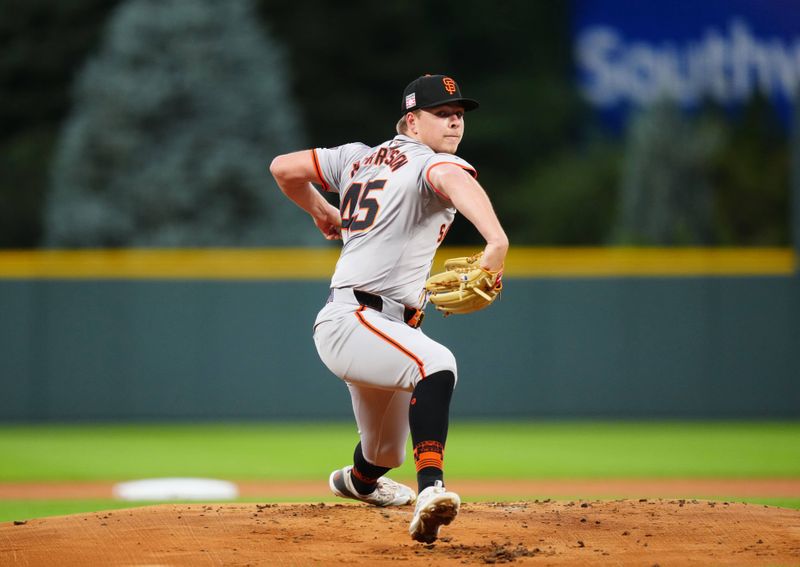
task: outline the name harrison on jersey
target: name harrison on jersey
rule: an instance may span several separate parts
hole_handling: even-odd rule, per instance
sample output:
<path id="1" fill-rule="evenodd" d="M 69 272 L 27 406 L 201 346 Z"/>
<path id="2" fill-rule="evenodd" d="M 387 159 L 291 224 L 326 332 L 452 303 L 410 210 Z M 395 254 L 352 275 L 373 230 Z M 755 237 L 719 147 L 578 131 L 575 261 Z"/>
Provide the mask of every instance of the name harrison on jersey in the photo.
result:
<path id="1" fill-rule="evenodd" d="M 362 166 L 372 166 L 376 167 L 386 165 L 394 172 L 400 168 L 408 162 L 408 158 L 398 150 L 388 147 L 380 147 L 380 148 L 360 161 L 353 164 L 350 174 L 351 179 Z"/>

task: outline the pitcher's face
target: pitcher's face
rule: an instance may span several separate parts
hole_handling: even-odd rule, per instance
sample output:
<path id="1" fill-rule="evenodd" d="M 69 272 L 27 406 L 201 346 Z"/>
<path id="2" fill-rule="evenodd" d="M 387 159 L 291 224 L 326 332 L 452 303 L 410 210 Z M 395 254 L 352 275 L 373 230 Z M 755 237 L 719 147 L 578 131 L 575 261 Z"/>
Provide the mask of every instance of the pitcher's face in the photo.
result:
<path id="1" fill-rule="evenodd" d="M 459 104 L 445 104 L 440 106 L 424 109 L 416 116 L 414 127 L 417 139 L 427 145 L 436 152 L 455 154 L 464 133 L 464 108 Z"/>

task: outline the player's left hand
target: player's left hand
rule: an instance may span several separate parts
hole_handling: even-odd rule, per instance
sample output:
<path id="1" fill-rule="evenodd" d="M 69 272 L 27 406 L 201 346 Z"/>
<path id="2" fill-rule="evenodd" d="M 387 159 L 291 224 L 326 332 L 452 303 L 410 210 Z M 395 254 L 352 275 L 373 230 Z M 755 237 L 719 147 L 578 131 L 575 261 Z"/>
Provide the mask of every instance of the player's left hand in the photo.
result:
<path id="1" fill-rule="evenodd" d="M 315 224 L 322 234 L 327 240 L 337 240 L 341 239 L 341 226 L 342 222 L 339 210 L 330 204 L 329 203 L 323 212 L 323 216 L 319 217 L 313 217 Z"/>
<path id="2" fill-rule="evenodd" d="M 483 254 L 479 253 L 469 257 L 452 258 L 445 262 L 445 271 L 428 278 L 424 287 L 429 293 L 430 300 L 435 306 L 437 310 L 444 312 L 445 316 L 452 314 L 467 314 L 488 307 L 498 298 L 503 288 L 502 279 L 502 270 L 490 271 L 480 266 Z"/>

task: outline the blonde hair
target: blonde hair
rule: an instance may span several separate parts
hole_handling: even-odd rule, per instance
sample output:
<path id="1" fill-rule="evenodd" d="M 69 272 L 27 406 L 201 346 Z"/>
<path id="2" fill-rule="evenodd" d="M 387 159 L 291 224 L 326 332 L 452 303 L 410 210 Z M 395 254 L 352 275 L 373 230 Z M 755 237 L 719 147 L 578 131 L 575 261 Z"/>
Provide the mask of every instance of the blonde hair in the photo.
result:
<path id="1" fill-rule="evenodd" d="M 397 134 L 406 135 L 408 134 L 408 126 L 406 118 L 408 113 L 404 114 L 398 121 L 396 125 L 396 130 Z M 420 112 L 419 108 L 418 110 L 411 111 L 415 116 L 419 116 Z"/>
<path id="2" fill-rule="evenodd" d="M 405 115 L 403 117 L 399 119 L 396 125 L 396 130 L 397 134 L 405 135 L 407 133 L 408 129 L 408 128 Z"/>

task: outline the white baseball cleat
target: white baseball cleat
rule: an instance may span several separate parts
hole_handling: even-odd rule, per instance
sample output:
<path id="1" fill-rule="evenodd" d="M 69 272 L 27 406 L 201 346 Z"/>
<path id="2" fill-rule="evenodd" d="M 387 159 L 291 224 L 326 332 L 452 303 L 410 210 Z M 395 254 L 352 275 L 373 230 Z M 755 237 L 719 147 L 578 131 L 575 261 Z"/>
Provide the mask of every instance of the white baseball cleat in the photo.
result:
<path id="1" fill-rule="evenodd" d="M 384 477 L 378 478 L 376 490 L 369 494 L 360 494 L 353 485 L 350 473 L 353 466 L 347 466 L 341 469 L 333 471 L 329 478 L 329 485 L 332 491 L 336 496 L 358 500 L 376 506 L 400 506 L 414 503 L 417 494 L 409 487 Z"/>
<path id="2" fill-rule="evenodd" d="M 431 543 L 437 540 L 440 526 L 450 524 L 458 513 L 460 505 L 460 498 L 456 493 L 448 491 L 444 488 L 442 481 L 437 480 L 434 486 L 428 487 L 421 491 L 418 497 L 414 515 L 410 524 L 409 532 L 413 540 L 425 543 Z"/>

